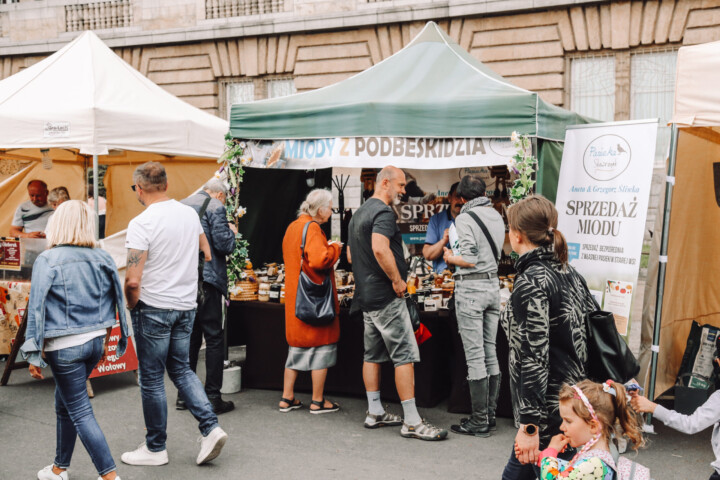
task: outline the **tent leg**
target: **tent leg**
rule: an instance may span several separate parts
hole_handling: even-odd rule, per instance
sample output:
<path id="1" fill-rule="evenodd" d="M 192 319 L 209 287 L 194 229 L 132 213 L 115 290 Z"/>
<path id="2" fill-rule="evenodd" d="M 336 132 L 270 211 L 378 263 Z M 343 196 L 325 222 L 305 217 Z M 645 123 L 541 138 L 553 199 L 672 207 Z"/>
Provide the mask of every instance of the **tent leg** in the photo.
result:
<path id="1" fill-rule="evenodd" d="M 98 182 L 99 169 L 98 164 L 98 156 L 95 154 L 93 154 L 93 190 L 94 198 L 95 220 L 95 228 L 96 240 L 100 239 L 99 238 L 99 204 L 98 197 L 99 199 Z"/>
<path id="2" fill-rule="evenodd" d="M 535 186 L 535 193 L 542 195 L 543 193 L 542 183 L 543 181 L 542 162 L 539 156 L 539 151 L 538 138 L 533 136 L 531 140 L 532 144 L 532 155 L 537 159 L 536 170 L 534 177 L 536 181 Z"/>
<path id="3" fill-rule="evenodd" d="M 662 309 L 666 270 L 666 261 L 662 260 L 667 258 L 670 215 L 673 187 L 674 182 L 667 181 L 664 210 L 662 235 L 660 249 L 660 254 L 661 261 L 659 261 L 656 305 L 653 332 L 653 338 L 651 364 L 650 371 L 650 379 L 648 387 L 647 398 L 651 400 L 655 400 L 655 386 L 657 371 L 657 366 L 662 314 Z M 668 177 L 674 178 L 677 153 L 678 131 L 678 127 L 673 123 L 670 147 L 670 154 L 668 166 Z M 647 416 L 647 423 L 650 424 L 653 416 L 651 414 Z"/>

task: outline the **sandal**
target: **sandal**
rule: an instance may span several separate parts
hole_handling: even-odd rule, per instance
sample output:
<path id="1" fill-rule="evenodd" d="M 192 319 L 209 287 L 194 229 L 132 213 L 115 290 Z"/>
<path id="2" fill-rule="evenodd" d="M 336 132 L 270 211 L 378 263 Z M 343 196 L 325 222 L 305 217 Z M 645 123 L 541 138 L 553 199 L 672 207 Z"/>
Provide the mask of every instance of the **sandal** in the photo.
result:
<path id="1" fill-rule="evenodd" d="M 289 406 L 285 407 L 279 407 L 279 411 L 285 413 L 289 412 L 293 410 L 301 408 L 304 404 L 296 398 L 291 399 L 281 398 L 280 402 L 284 402 Z"/>
<path id="2" fill-rule="evenodd" d="M 309 410 L 311 414 L 320 414 L 336 412 L 340 410 L 340 405 L 334 402 L 329 402 L 333 405 L 330 407 L 325 407 L 326 400 L 324 397 L 322 401 L 313 401 L 310 403 L 320 408 L 314 409 L 310 408 Z"/>

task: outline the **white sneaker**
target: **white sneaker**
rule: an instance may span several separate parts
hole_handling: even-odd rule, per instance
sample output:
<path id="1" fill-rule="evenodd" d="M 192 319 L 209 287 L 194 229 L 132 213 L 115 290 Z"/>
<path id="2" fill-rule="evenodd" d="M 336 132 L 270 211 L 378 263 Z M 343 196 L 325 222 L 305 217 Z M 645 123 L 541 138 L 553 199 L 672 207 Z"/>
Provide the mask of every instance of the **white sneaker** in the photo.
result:
<path id="1" fill-rule="evenodd" d="M 136 450 L 129 452 L 122 453 L 121 460 L 125 463 L 130 465 L 145 466 L 158 466 L 167 464 L 169 460 L 167 450 L 165 450 L 158 452 L 150 452 L 145 443 L 143 443 Z"/>
<path id="2" fill-rule="evenodd" d="M 196 462 L 199 465 L 209 462 L 218 456 L 225 444 L 228 437 L 227 433 L 218 426 L 205 437 L 200 438 L 201 447 Z"/>
<path id="3" fill-rule="evenodd" d="M 121 479 L 118 475 L 117 477 L 116 475 L 115 480 L 121 480 Z M 98 477 L 98 480 L 103 480 L 102 477 Z"/>
<path id="4" fill-rule="evenodd" d="M 45 467 L 38 472 L 37 476 L 38 480 L 68 480 L 68 475 L 67 471 L 64 471 L 59 474 L 55 474 L 52 469 L 53 469 L 53 464 L 52 464 Z"/>

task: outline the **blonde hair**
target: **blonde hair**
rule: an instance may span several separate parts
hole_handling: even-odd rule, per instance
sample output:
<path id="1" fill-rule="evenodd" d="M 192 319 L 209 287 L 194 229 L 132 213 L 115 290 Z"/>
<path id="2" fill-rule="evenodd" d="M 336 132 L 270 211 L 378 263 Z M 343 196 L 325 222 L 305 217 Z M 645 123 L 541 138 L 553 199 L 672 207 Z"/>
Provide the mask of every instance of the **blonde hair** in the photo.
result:
<path id="1" fill-rule="evenodd" d="M 89 206 L 85 203 L 78 200 L 68 200 L 59 205 L 50 219 L 46 231 L 46 235 L 50 248 L 59 245 L 71 245 L 96 248 L 98 244 L 95 238 L 95 215 Z"/>
<path id="2" fill-rule="evenodd" d="M 635 411 L 628 407 L 628 396 L 623 384 L 609 380 L 606 383 L 615 390 L 615 395 L 604 391 L 603 385 L 589 380 L 583 380 L 576 385 L 583 393 L 593 408 L 597 417 L 601 424 L 602 434 L 605 439 L 609 440 L 612 434 L 620 434 L 615 428 L 616 419 L 622 428 L 622 435 L 628 437 L 633 443 L 633 449 L 636 450 L 646 444 L 642 432 L 641 423 Z M 593 418 L 588 409 L 570 385 L 564 384 L 559 393 L 559 402 L 570 402 L 576 415 L 589 424 Z"/>
<path id="3" fill-rule="evenodd" d="M 299 215 L 307 214 L 311 216 L 315 216 L 320 208 L 327 207 L 329 208 L 332 203 L 332 194 L 329 190 L 321 189 L 316 189 L 311 191 L 301 205 L 299 211 Z"/>

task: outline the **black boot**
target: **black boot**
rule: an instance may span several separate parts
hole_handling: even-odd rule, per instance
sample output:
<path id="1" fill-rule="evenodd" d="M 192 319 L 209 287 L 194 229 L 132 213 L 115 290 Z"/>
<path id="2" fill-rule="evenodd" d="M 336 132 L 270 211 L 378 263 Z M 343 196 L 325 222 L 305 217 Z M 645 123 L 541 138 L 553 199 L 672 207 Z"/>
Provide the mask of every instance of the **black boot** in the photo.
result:
<path id="1" fill-rule="evenodd" d="M 496 423 L 496 412 L 501 381 L 501 374 L 497 374 L 489 377 L 488 398 L 488 420 L 489 428 L 492 432 L 497 430 Z"/>
<path id="2" fill-rule="evenodd" d="M 472 414 L 467 420 L 459 425 L 452 425 L 451 429 L 454 433 L 484 437 L 488 437 L 490 433 L 488 422 L 488 397 L 489 391 L 488 386 L 489 384 L 488 377 L 478 380 L 468 380 L 472 407 Z"/>
<path id="3" fill-rule="evenodd" d="M 218 415 L 234 410 L 234 403 L 231 401 L 226 401 L 219 397 L 212 398 L 208 398 L 212 406 L 214 413 Z"/>
<path id="4" fill-rule="evenodd" d="M 176 400 L 176 410 L 187 410 L 187 407 L 185 401 L 183 400 L 178 396 L 178 397 Z"/>

